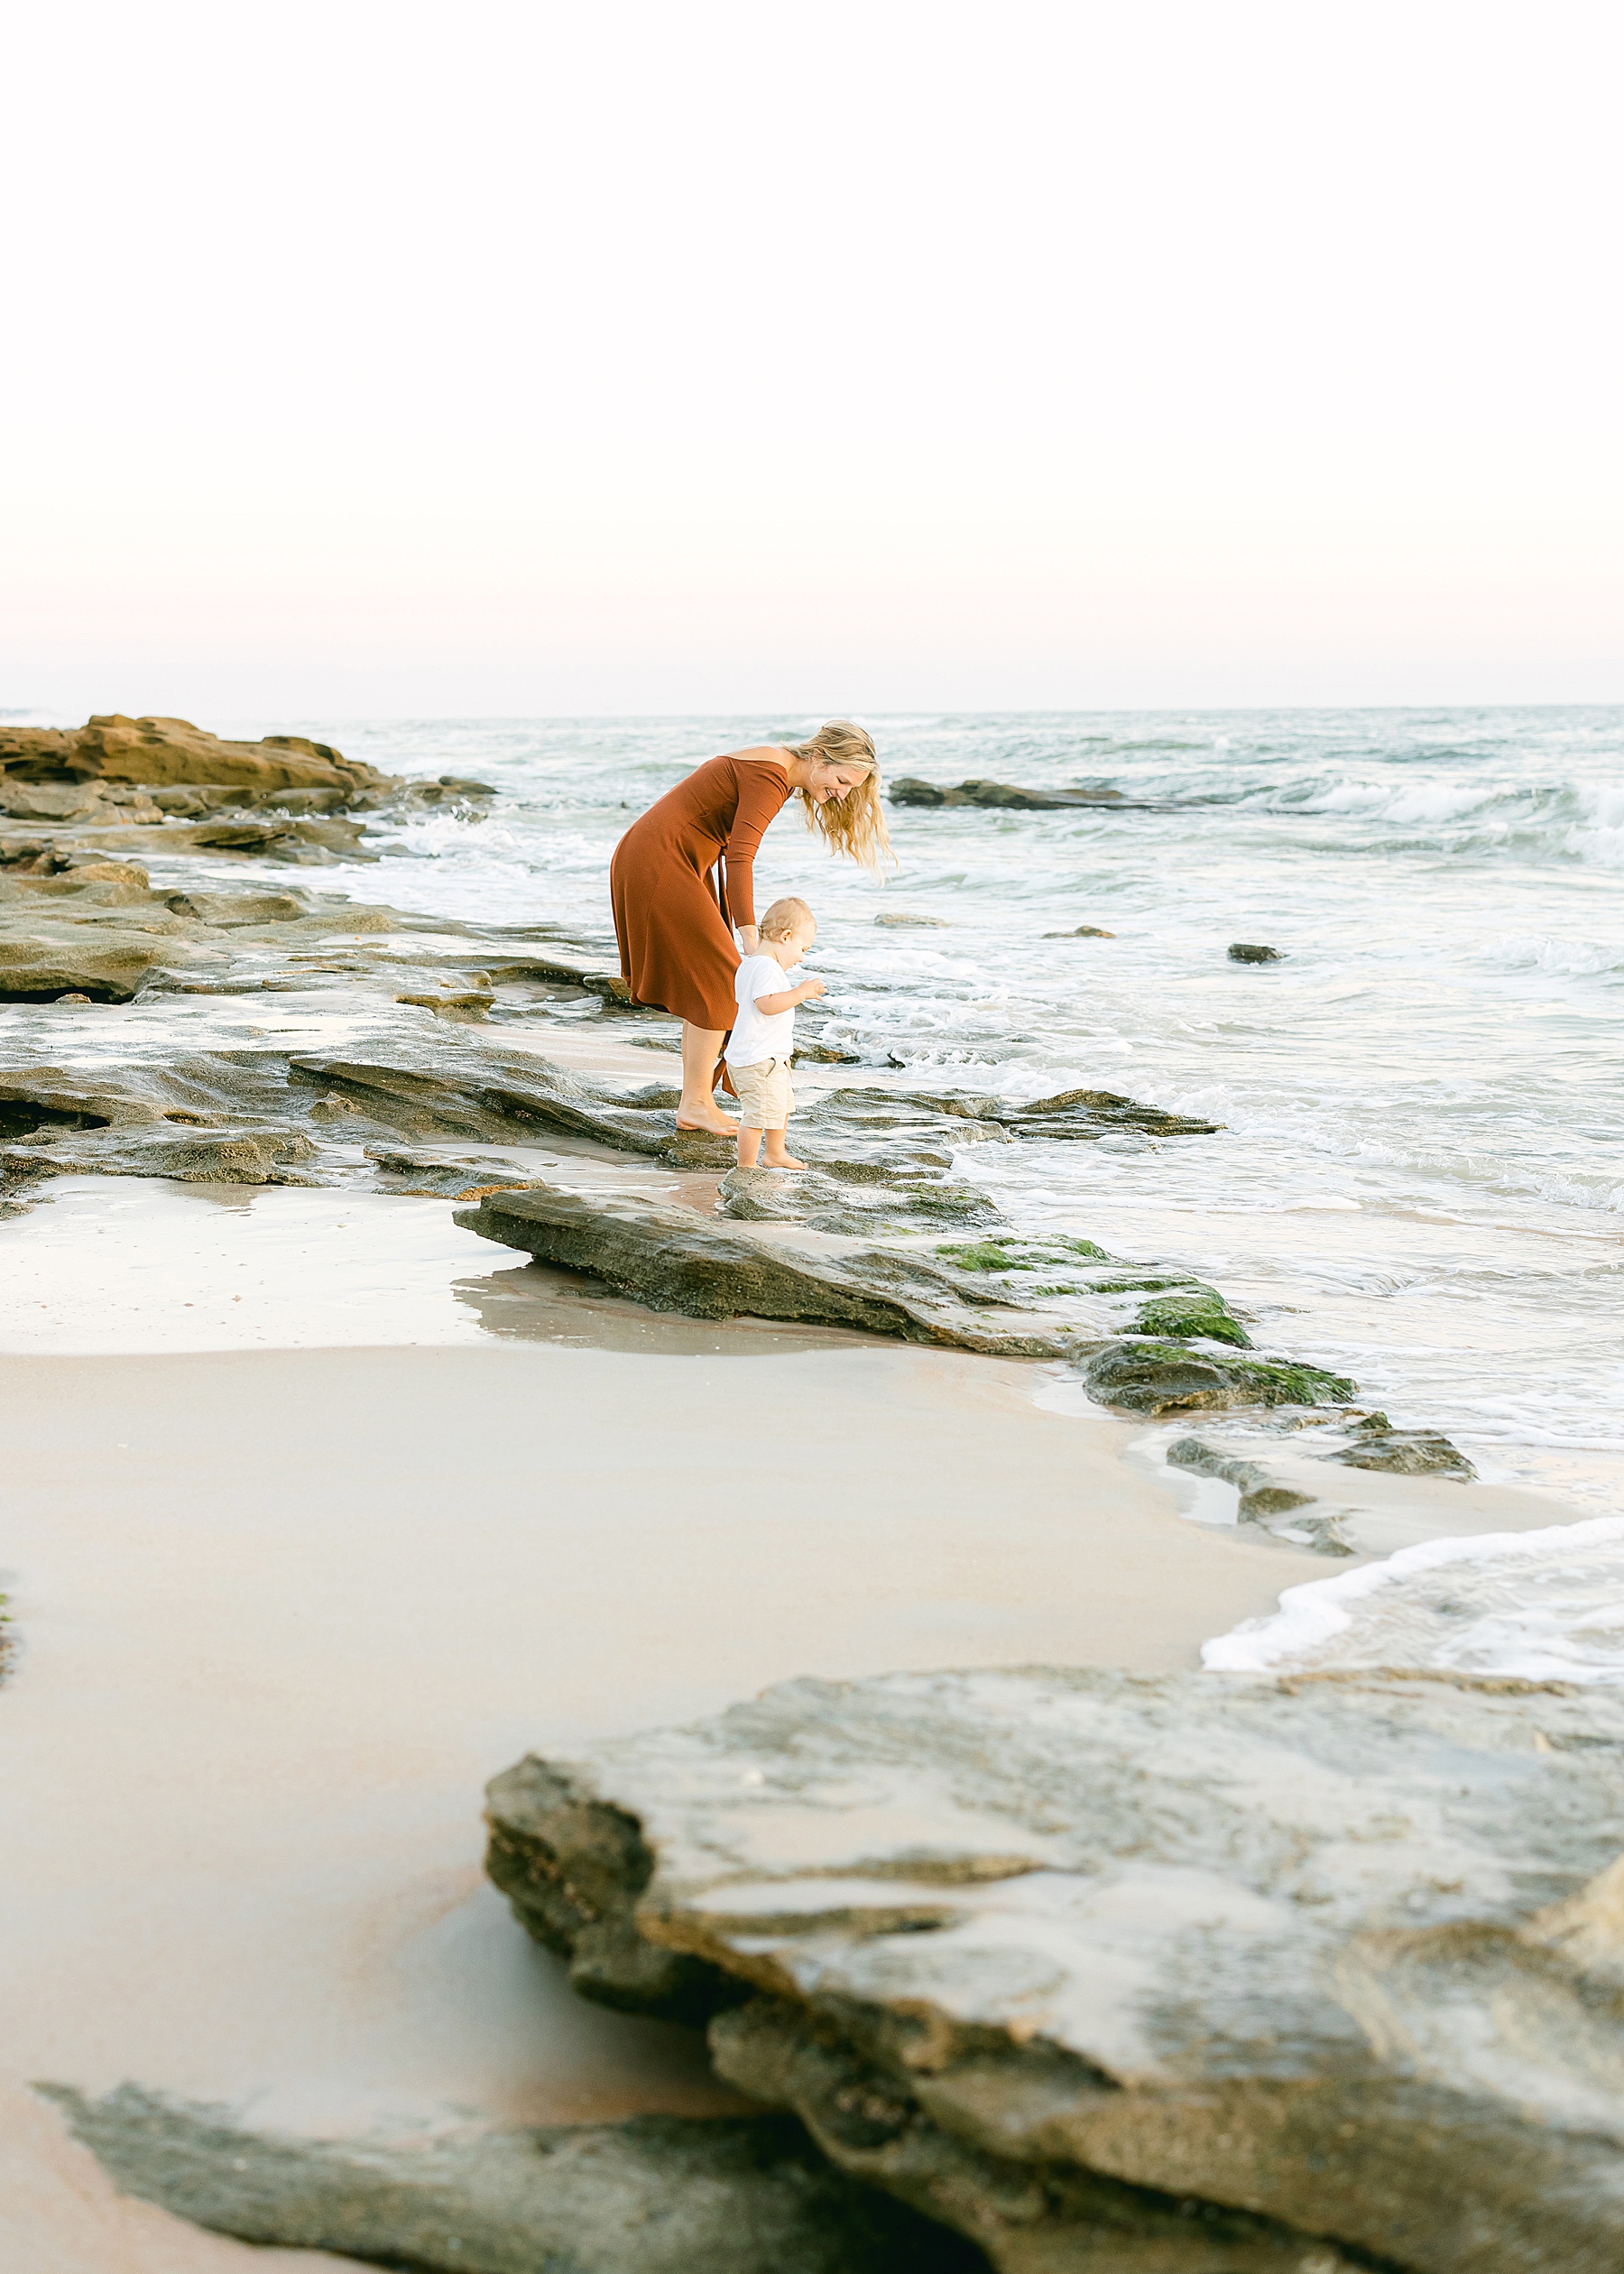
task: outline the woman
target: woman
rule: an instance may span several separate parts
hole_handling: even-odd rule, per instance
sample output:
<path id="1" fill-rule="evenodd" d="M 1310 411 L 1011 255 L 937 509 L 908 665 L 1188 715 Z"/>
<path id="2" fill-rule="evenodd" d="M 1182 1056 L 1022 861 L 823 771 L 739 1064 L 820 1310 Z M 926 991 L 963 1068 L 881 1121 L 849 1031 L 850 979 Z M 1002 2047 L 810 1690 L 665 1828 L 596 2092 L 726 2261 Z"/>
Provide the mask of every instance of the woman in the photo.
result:
<path id="1" fill-rule="evenodd" d="M 734 929 L 746 954 L 757 952 L 752 864 L 764 829 L 792 795 L 801 797 L 808 828 L 817 828 L 831 847 L 872 866 L 889 852 L 875 747 L 866 731 L 836 720 L 798 746 L 754 746 L 704 763 L 638 819 L 621 840 L 611 863 L 611 893 L 623 973 L 634 999 L 681 1017 L 683 1079 L 677 1126 L 734 1136 L 736 1125 L 717 1107 L 714 1095 L 717 1062 L 734 1012 L 734 977 L 741 958 Z"/>

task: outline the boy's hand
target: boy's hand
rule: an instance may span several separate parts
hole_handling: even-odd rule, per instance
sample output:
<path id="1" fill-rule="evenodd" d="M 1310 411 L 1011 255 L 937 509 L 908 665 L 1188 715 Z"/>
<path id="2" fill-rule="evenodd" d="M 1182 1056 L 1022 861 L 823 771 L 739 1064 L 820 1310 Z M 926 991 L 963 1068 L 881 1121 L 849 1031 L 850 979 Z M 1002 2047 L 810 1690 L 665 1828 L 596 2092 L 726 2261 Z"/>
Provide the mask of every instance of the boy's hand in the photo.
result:
<path id="1" fill-rule="evenodd" d="M 822 997 L 826 992 L 825 983 L 820 978 L 812 978 L 801 984 L 796 991 L 801 1001 L 806 1002 Z"/>

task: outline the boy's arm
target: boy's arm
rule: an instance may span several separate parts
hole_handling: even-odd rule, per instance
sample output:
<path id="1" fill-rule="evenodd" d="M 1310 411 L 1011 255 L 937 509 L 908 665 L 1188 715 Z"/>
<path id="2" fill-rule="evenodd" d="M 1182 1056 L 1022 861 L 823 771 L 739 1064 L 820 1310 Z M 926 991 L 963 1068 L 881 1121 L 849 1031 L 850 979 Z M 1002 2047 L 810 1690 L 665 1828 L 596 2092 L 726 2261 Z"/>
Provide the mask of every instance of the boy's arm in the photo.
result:
<path id="1" fill-rule="evenodd" d="M 826 991 L 822 979 L 813 978 L 801 983 L 798 986 L 770 994 L 758 995 L 753 999 L 757 1009 L 765 1016 L 774 1016 L 798 1006 L 804 1002 L 821 996 Z"/>

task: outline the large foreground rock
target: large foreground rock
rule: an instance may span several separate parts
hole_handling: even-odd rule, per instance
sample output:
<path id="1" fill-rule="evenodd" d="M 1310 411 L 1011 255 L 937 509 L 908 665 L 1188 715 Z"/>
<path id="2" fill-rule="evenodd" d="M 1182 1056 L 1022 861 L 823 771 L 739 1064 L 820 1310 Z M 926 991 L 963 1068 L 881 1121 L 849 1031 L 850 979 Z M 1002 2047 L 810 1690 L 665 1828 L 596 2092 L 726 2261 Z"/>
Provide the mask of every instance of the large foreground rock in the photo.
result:
<path id="1" fill-rule="evenodd" d="M 94 2101 L 64 2085 L 43 2086 L 120 2188 L 203 2226 L 256 2244 L 329 2251 L 396 2268 L 446 2269 L 446 2274 L 968 2274 L 978 2260 L 901 2206 L 854 2184 L 818 2158 L 798 2123 L 783 2116 L 699 2120 L 650 2116 L 614 2124 L 456 2134 L 420 2145 L 255 2134 L 223 2111 L 190 2106 L 129 2084 Z"/>
<path id="2" fill-rule="evenodd" d="M 723 2075 L 798 2112 L 828 2157 L 977 2241 L 1008 2274 L 1220 2274 L 1370 2264 L 1428 2274 L 1618 2274 L 1624 2238 L 1624 1697 L 1518 1684 L 1378 1674 L 1280 1680 L 1032 1669 L 789 1683 L 706 1723 L 604 1743 L 579 1762 L 524 1761 L 490 1788 L 491 1872 L 538 1938 L 573 1954 L 579 1987 L 623 2006 L 714 2015 L 711 2041 Z"/>
<path id="3" fill-rule="evenodd" d="M 224 741 L 180 718 L 96 715 L 78 730 L 0 727 L 0 769 L 16 780 L 98 779 L 150 785 L 210 784 L 274 790 L 300 788 L 354 791 L 384 786 L 387 778 L 364 763 L 346 759 L 331 746 L 295 736 L 273 736 L 256 743 Z"/>

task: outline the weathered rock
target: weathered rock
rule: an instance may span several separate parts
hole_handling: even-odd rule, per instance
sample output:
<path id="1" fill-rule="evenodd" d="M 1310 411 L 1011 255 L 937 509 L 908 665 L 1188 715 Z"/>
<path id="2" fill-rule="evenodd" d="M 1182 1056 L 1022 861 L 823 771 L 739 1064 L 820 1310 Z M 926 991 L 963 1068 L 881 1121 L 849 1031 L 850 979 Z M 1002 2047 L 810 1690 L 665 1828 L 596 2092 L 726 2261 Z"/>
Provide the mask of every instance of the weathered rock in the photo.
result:
<path id="1" fill-rule="evenodd" d="M 1238 1489 L 1238 1521 L 1320 1553 L 1344 1557 L 1356 1552 L 1344 1530 L 1344 1511 L 1320 1508 L 1314 1496 L 1278 1483 L 1262 1465 L 1221 1453 L 1193 1437 L 1179 1439 L 1166 1448 L 1164 1457 L 1173 1466 L 1227 1482 Z"/>
<path id="2" fill-rule="evenodd" d="M 1232 943 L 1227 950 L 1229 959 L 1239 963 L 1258 964 L 1282 959 L 1282 951 L 1270 946 L 1253 943 Z"/>
<path id="3" fill-rule="evenodd" d="M 15 779 L 94 778 L 148 785 L 195 784 L 240 785 L 274 790 L 307 787 L 353 790 L 386 787 L 386 778 L 362 762 L 346 760 L 332 747 L 300 737 L 272 736 L 253 744 L 223 741 L 183 720 L 115 714 L 93 716 L 85 727 L 74 731 L 0 726 L 0 767 Z"/>
<path id="4" fill-rule="evenodd" d="M 818 2158 L 796 2120 L 780 2115 L 706 2119 L 643 2116 L 623 2123 L 452 2133 L 413 2147 L 382 2140 L 313 2140 L 251 2131 L 224 2110 L 194 2106 L 128 2084 L 97 2100 L 55 2084 L 42 2086 L 121 2189 L 208 2229 L 261 2245 L 314 2250 L 450 2274 L 970 2274 L 974 2254 L 940 2255 L 948 2239 L 895 2203 L 854 2184 Z"/>
<path id="5" fill-rule="evenodd" d="M 1196 1352 L 1177 1344 L 1147 1339 L 1113 1342 L 1090 1354 L 1084 1364 L 1088 1391 L 1103 1403 L 1149 1415 L 1192 1410 L 1219 1410 L 1247 1406 L 1343 1404 L 1356 1393 L 1356 1383 L 1319 1368 L 1293 1362 L 1232 1358 L 1210 1352 Z"/>
<path id="6" fill-rule="evenodd" d="M 972 2236 L 1007 2274 L 1223 2274 L 1378 2265 L 1427 2274 L 1616 2274 L 1624 2232 L 1623 1696 L 1389 1673 L 1278 1680 L 1038 1669 L 788 1683 L 709 1722 L 604 1742 L 579 1763 L 525 1762 L 490 1788 L 494 1867 L 528 1926 L 553 1943 L 597 1942 L 583 1989 L 660 2009 L 680 1963 L 687 2011 L 713 2002 L 712 2048 L 725 2077 L 796 2109 L 829 2158 Z"/>
<path id="7" fill-rule="evenodd" d="M 49 1176 L 96 1174 L 162 1178 L 189 1182 L 309 1186 L 327 1181 L 295 1166 L 314 1160 L 318 1149 L 304 1133 L 286 1126 L 212 1125 L 203 1119 L 174 1115 L 137 1127 L 88 1129 L 0 1144 L 0 1179 L 10 1186 Z"/>
<path id="8" fill-rule="evenodd" d="M 890 785 L 889 795 L 893 803 L 919 807 L 973 807 L 1010 809 L 1047 810 L 1083 807 L 1103 807 L 1122 809 L 1152 809 L 1146 801 L 1128 800 L 1121 792 L 1111 789 L 1040 790 L 982 780 L 970 780 L 951 787 L 902 776 Z"/>
<path id="9" fill-rule="evenodd" d="M 1075 1339 L 1061 1318 L 1008 1314 L 1008 1324 L 989 1315 L 986 1296 L 962 1277 L 899 1248 L 794 1246 L 777 1237 L 720 1225 L 694 1211 L 623 1193 L 590 1193 L 540 1184 L 521 1192 L 493 1195 L 456 1216 L 459 1225 L 548 1262 L 586 1272 L 654 1309 L 706 1317 L 752 1317 L 813 1321 L 1005 1354 L 1049 1357 L 1064 1354 Z"/>
<path id="10" fill-rule="evenodd" d="M 1048 932 L 1042 936 L 1047 938 L 1114 938 L 1117 935 L 1108 930 L 1090 925 L 1081 925 L 1069 930 Z"/>
<path id="11" fill-rule="evenodd" d="M 260 892 L 237 894 L 203 891 L 168 894 L 165 904 L 177 912 L 215 927 L 232 928 L 295 920 L 308 915 L 309 904 L 301 896 L 290 892 Z"/>
<path id="12" fill-rule="evenodd" d="M 409 1006 L 427 1009 L 438 1015 L 475 1024 L 484 1020 L 496 1000 L 494 993 L 477 990 L 455 991 L 448 989 L 436 994 L 407 993 L 395 996 L 396 1002 Z"/>
<path id="13" fill-rule="evenodd" d="M 26 929 L 7 928 L 0 936 L 0 1002 L 48 1001 L 66 992 L 79 992 L 101 1002 L 126 1002 L 136 994 L 161 959 L 154 938 L 134 931 L 105 929 L 97 933 L 78 925 L 42 923 L 31 915 Z"/>
<path id="14" fill-rule="evenodd" d="M 1476 1478 L 1475 1467 L 1444 1436 L 1433 1431 L 1394 1429 L 1383 1413 L 1365 1415 L 1354 1426 L 1353 1442 L 1321 1456 L 1345 1466 L 1404 1474 L 1440 1474 L 1465 1482 Z"/>
<path id="15" fill-rule="evenodd" d="M 377 1167 L 380 1188 L 396 1194 L 475 1201 L 495 1190 L 523 1189 L 541 1180 L 502 1163 L 474 1156 L 448 1158 L 443 1154 L 412 1151 L 397 1148 L 368 1147 L 365 1154 Z"/>

